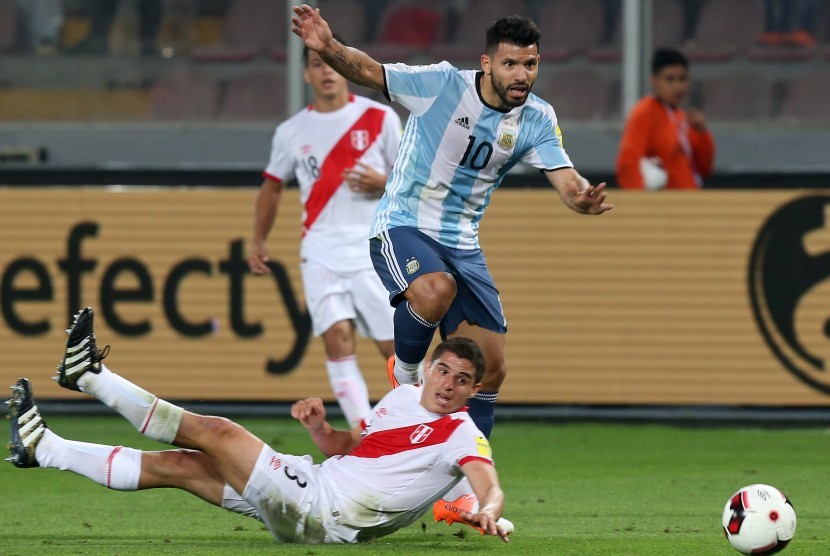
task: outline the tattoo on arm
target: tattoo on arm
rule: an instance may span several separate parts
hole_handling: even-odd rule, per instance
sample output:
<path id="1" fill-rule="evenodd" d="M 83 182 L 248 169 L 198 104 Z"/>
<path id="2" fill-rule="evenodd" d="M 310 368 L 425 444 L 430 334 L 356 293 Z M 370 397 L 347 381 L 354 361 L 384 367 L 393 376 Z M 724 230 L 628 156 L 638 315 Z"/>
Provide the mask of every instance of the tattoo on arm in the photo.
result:
<path id="1" fill-rule="evenodd" d="M 361 69 L 361 65 L 359 61 L 355 60 L 348 60 L 343 49 L 341 49 L 334 53 L 334 58 L 339 64 L 339 65 L 345 69 L 348 69 L 350 73 L 356 75 L 360 73 Z"/>

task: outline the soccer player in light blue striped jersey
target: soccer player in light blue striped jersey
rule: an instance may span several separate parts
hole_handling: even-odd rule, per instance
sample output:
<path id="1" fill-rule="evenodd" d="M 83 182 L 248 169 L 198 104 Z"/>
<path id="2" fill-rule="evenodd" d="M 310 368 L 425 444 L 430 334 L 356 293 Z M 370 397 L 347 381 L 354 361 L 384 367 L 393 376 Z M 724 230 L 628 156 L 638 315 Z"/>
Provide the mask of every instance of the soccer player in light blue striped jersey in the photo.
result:
<path id="1" fill-rule="evenodd" d="M 605 184 L 592 185 L 575 170 L 563 147 L 556 116 L 552 106 L 529 91 L 538 75 L 540 34 L 533 21 L 520 15 L 497 20 L 486 32 L 485 52 L 481 57 L 481 71 L 460 70 L 445 62 L 432 65 L 380 64 L 365 53 L 337 42 L 319 10 L 305 5 L 294 7 L 293 32 L 337 71 L 355 83 L 379 90 L 411 111 L 386 191 L 374 216 L 370 250 L 375 268 L 389 292 L 392 305 L 396 307 L 394 379 L 402 383 L 416 383 L 419 365 L 426 355 L 436 327 L 443 337 L 462 336 L 474 339 L 484 352 L 487 367 L 480 392 L 469 401 L 469 413 L 483 433 L 489 437 L 493 425 L 495 400 L 506 374 L 504 339 L 506 324 L 498 294 L 478 243 L 478 225 L 492 194 L 507 172 L 520 161 L 541 169 L 567 206 L 578 213 L 598 215 L 614 207 L 606 202 Z"/>

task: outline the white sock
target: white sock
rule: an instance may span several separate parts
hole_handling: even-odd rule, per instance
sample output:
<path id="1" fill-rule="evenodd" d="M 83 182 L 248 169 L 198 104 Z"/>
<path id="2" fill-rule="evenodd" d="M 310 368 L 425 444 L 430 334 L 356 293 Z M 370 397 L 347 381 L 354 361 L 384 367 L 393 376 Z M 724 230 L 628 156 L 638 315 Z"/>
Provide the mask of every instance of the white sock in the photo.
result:
<path id="1" fill-rule="evenodd" d="M 116 490 L 137 490 L 140 476 L 142 452 L 131 448 L 117 447 L 67 440 L 47 429 L 36 447 L 35 456 L 41 467 L 72 471 L 108 488 Z"/>
<path id="2" fill-rule="evenodd" d="M 78 385 L 82 391 L 96 397 L 102 402 L 122 415 L 140 432 L 150 438 L 170 444 L 175 437 L 183 414 L 183 409 L 164 401 L 108 369 L 105 365 L 101 364 L 101 372 L 97 374 L 88 372 L 79 378 Z"/>
<path id="3" fill-rule="evenodd" d="M 465 495 L 474 495 L 472 487 L 467 478 L 463 477 L 460 481 L 447 492 L 443 497 L 444 500 L 449 501 L 454 501 Z"/>
<path id="4" fill-rule="evenodd" d="M 229 511 L 250 517 L 260 519 L 260 515 L 257 509 L 249 503 L 237 492 L 228 484 L 226 483 L 223 490 L 223 499 L 220 507 Z"/>
<path id="5" fill-rule="evenodd" d="M 331 385 L 336 396 L 341 409 L 351 426 L 356 426 L 369 412 L 371 408 L 369 403 L 368 390 L 364 379 L 357 364 L 355 355 L 333 360 L 327 358 L 326 367 Z"/>
<path id="6" fill-rule="evenodd" d="M 417 385 L 423 383 L 424 361 L 417 363 L 406 363 L 395 357 L 394 373 L 395 377 L 400 384 L 413 384 Z"/>

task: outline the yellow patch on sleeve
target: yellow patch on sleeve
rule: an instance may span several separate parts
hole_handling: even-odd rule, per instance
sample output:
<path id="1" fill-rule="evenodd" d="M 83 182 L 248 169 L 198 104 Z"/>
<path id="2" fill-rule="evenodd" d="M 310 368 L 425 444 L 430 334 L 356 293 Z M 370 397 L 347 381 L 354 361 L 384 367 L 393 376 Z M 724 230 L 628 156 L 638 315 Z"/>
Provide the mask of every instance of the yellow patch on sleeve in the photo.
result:
<path id="1" fill-rule="evenodd" d="M 562 133 L 560 128 L 557 123 L 555 127 L 555 134 L 559 142 L 560 146 L 560 148 L 564 148 L 564 143 Z"/>
<path id="2" fill-rule="evenodd" d="M 483 437 L 476 437 L 476 441 L 478 454 L 482 456 L 487 458 L 492 459 L 492 450 L 487 439 Z"/>

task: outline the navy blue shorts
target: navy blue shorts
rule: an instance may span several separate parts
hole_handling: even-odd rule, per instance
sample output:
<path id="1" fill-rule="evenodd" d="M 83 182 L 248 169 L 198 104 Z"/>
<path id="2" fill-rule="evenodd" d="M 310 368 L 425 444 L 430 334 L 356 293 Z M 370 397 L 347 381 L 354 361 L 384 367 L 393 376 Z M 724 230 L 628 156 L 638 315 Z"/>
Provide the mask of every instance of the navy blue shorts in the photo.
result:
<path id="1" fill-rule="evenodd" d="M 375 270 L 389 293 L 390 305 L 396 306 L 405 299 L 403 293 L 415 279 L 422 275 L 437 272 L 448 272 L 456 281 L 457 293 L 450 307 L 438 325 L 442 338 L 455 331 L 463 321 L 499 333 L 506 333 L 507 327 L 499 295 L 481 250 L 454 249 L 445 246 L 416 229 L 409 227 L 395 227 L 370 240 L 370 251 Z"/>

